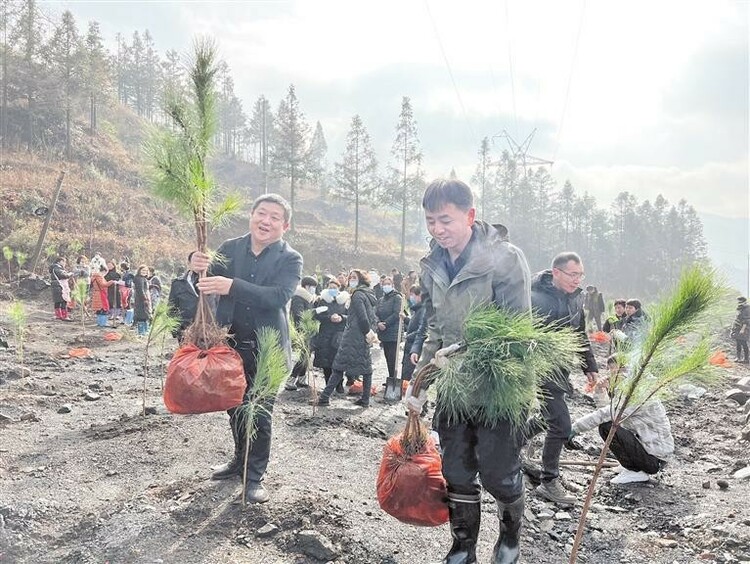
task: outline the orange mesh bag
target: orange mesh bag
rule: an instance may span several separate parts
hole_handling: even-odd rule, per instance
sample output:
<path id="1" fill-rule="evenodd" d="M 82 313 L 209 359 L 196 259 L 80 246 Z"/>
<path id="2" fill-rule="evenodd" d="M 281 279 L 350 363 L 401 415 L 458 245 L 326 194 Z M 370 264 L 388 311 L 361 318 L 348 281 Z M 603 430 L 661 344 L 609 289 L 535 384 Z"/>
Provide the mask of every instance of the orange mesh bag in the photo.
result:
<path id="1" fill-rule="evenodd" d="M 377 496 L 380 507 L 387 513 L 404 523 L 421 526 L 437 526 L 446 523 L 449 519 L 447 501 L 447 485 L 442 473 L 442 461 L 433 439 L 428 434 L 418 415 L 410 412 L 404 431 L 398 435 L 390 438 L 385 445 L 377 480 Z M 415 379 L 413 387 L 415 395 L 419 393 L 419 383 L 422 378 L 418 375 Z"/>
<path id="2" fill-rule="evenodd" d="M 709 362 L 712 365 L 721 367 L 725 368 L 729 368 L 733 366 L 732 362 L 728 359 L 725 352 L 721 350 L 717 351 L 710 357 Z"/>
<path id="3" fill-rule="evenodd" d="M 591 341 L 598 343 L 605 343 L 610 341 L 610 335 L 602 331 L 595 331 L 590 336 Z"/>
<path id="4" fill-rule="evenodd" d="M 246 383 L 242 359 L 237 352 L 224 344 L 204 350 L 192 344 L 181 346 L 176 352 L 169 363 L 164 390 L 164 404 L 170 412 L 180 414 L 192 414 L 222 411 L 241 405 L 246 387 Z"/>
<path id="5" fill-rule="evenodd" d="M 348 395 L 357 395 L 363 393 L 363 382 L 358 380 L 350 386 L 348 391 Z M 378 392 L 378 388 L 375 386 L 371 386 L 371 396 L 375 396 Z"/>

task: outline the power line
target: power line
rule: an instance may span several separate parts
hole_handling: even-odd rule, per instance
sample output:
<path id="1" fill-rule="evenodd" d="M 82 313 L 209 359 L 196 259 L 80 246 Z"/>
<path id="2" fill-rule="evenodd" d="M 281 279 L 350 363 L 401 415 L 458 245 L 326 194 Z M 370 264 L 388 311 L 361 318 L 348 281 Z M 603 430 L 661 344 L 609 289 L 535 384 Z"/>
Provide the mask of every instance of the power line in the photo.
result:
<path id="1" fill-rule="evenodd" d="M 586 5 L 586 0 L 583 0 L 581 10 L 581 12 L 578 29 L 575 41 L 574 50 L 566 91 L 563 109 L 561 116 L 557 134 L 555 149 L 552 160 L 555 161 L 559 150 L 561 135 L 563 129 L 565 117 L 567 110 L 572 80 L 578 53 L 579 42 L 583 25 Z"/>
<path id="2" fill-rule="evenodd" d="M 507 48 L 509 63 L 509 68 L 512 100 L 512 104 L 514 119 L 514 131 L 517 136 L 518 134 L 518 118 L 516 104 L 516 100 L 514 78 L 512 47 L 510 31 L 509 13 L 508 6 L 508 0 L 505 0 L 505 13 Z"/>
<path id="3" fill-rule="evenodd" d="M 425 7 L 431 22 L 435 36 L 437 41 L 453 86 L 472 139 L 476 139 L 477 137 L 469 120 L 468 115 L 458 88 L 439 33 L 433 16 L 429 6 L 428 0 L 425 0 Z"/>

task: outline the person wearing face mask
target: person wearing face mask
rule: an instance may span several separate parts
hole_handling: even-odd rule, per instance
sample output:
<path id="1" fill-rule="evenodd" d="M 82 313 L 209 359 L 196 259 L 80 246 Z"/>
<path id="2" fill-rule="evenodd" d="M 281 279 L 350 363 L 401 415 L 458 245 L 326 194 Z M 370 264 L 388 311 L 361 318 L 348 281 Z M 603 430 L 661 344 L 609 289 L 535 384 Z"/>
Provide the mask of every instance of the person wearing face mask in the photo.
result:
<path id="1" fill-rule="evenodd" d="M 374 330 L 376 324 L 375 309 L 377 303 L 367 272 L 356 269 L 350 273 L 349 280 L 351 299 L 346 325 L 341 338 L 341 342 L 332 364 L 332 373 L 325 388 L 318 398 L 316 405 L 326 407 L 330 405 L 330 398 L 333 392 L 342 382 L 345 372 L 349 381 L 353 382 L 354 378 L 361 375 L 363 379 L 363 395 L 355 404 L 365 408 L 369 407 L 369 400 L 372 382 L 372 363 L 370 345 L 377 341 L 377 336 Z"/>
<path id="2" fill-rule="evenodd" d="M 421 348 L 424 338 L 418 339 L 421 324 L 424 317 L 424 309 L 421 302 L 421 288 L 418 286 L 412 286 L 409 291 L 409 299 L 408 299 L 410 314 L 404 321 L 407 325 L 405 333 L 405 341 L 401 376 L 402 380 L 410 381 L 421 352 Z M 419 349 L 412 352 L 414 345 L 419 342 Z"/>
<path id="3" fill-rule="evenodd" d="M 296 329 L 300 331 L 300 324 L 303 313 L 312 308 L 316 297 L 317 280 L 310 276 L 305 276 L 301 281 L 300 285 L 296 290 L 291 300 L 290 309 L 292 320 Z M 308 362 L 304 359 L 298 359 L 294 366 L 290 377 L 285 386 L 285 390 L 290 391 L 294 391 L 301 387 L 308 388 L 307 379 Z"/>
<path id="4" fill-rule="evenodd" d="M 388 371 L 388 377 L 394 379 L 398 344 L 399 325 L 402 321 L 400 315 L 403 309 L 403 295 L 395 289 L 392 276 L 387 276 L 380 281 L 384 296 L 379 300 L 376 308 L 377 332 L 384 354 Z"/>
<path id="5" fill-rule="evenodd" d="M 319 330 L 315 340 L 313 367 L 322 369 L 326 385 L 329 381 L 333 370 L 333 362 L 340 344 L 343 333 L 346 326 L 350 296 L 348 292 L 340 290 L 339 284 L 334 278 L 328 281 L 327 289 L 323 290 L 316 304 L 314 317 L 320 324 Z M 336 393 L 344 393 L 343 382 L 336 387 Z"/>

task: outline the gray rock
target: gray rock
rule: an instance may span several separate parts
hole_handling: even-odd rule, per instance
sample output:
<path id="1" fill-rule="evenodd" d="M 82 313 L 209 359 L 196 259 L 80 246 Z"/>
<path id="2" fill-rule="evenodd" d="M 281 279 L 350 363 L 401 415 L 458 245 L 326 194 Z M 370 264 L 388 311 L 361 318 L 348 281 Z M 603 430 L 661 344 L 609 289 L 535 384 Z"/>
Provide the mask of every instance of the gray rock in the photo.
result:
<path id="1" fill-rule="evenodd" d="M 330 540 L 316 531 L 312 530 L 303 530 L 298 533 L 296 538 L 299 549 L 305 554 L 319 560 L 326 561 L 334 560 L 338 557 L 339 553 Z"/>
<path id="2" fill-rule="evenodd" d="M 750 466 L 746 466 L 733 474 L 733 478 L 738 479 L 746 479 L 750 478 Z"/>
<path id="3" fill-rule="evenodd" d="M 99 394 L 92 392 L 89 391 L 84 394 L 84 399 L 87 401 L 95 401 L 99 400 L 101 396 Z"/>
<path id="4" fill-rule="evenodd" d="M 145 408 L 145 414 L 148 415 L 156 415 L 157 413 L 157 408 L 152 406 L 149 406 Z"/>
<path id="5" fill-rule="evenodd" d="M 256 536 L 260 538 L 264 538 L 272 536 L 278 532 L 279 528 L 275 525 L 271 523 L 266 523 L 263 527 L 259 528 L 256 532 Z"/>
<path id="6" fill-rule="evenodd" d="M 552 530 L 554 526 L 554 522 L 551 520 L 543 520 L 545 521 L 541 521 L 539 525 L 539 529 L 543 532 L 548 532 Z"/>
<path id="7" fill-rule="evenodd" d="M 554 514 L 555 521 L 556 520 L 570 520 L 572 519 L 569 513 L 564 511 L 560 511 Z"/>
<path id="8" fill-rule="evenodd" d="M 57 413 L 62 414 L 64 414 L 71 413 L 72 409 L 71 405 L 69 404 L 63 404 L 57 411 Z"/>
<path id="9" fill-rule="evenodd" d="M 709 481 L 707 481 L 703 482 L 702 487 L 705 489 L 710 489 L 711 485 L 710 479 Z"/>
<path id="10" fill-rule="evenodd" d="M 40 421 L 39 417 L 34 413 L 32 412 L 27 412 L 29 413 L 24 413 L 20 418 L 21 421 L 27 421 L 36 422 Z"/>
<path id="11" fill-rule="evenodd" d="M 744 390 L 739 388 L 735 388 L 728 391 L 725 396 L 726 399 L 735 401 L 741 406 L 745 405 L 750 397 L 750 391 Z"/>
<path id="12" fill-rule="evenodd" d="M 655 540 L 655 543 L 659 546 L 665 548 L 676 548 L 679 544 L 676 540 L 672 539 L 671 539 L 660 538 Z"/>
<path id="13" fill-rule="evenodd" d="M 726 480 L 722 479 L 718 480 L 717 481 L 717 485 L 721 490 L 725 490 L 729 488 L 729 484 Z"/>
<path id="14" fill-rule="evenodd" d="M 541 511 L 537 514 L 538 519 L 543 520 L 549 520 L 553 519 L 556 515 L 551 511 L 546 509 Z"/>
<path id="15" fill-rule="evenodd" d="M 1 413 L 0 414 L 0 423 L 9 423 L 14 422 L 14 418 L 12 416 Z"/>

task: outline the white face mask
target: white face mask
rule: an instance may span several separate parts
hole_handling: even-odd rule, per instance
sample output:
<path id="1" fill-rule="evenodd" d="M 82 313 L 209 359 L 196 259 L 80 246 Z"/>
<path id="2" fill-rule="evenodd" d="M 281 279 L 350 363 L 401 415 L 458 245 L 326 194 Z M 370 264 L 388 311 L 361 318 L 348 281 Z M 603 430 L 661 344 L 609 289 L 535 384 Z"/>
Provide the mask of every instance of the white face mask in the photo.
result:
<path id="1" fill-rule="evenodd" d="M 358 281 L 359 280 L 349 280 L 349 287 L 352 288 L 357 288 L 359 284 Z"/>
<path id="2" fill-rule="evenodd" d="M 394 288 L 390 285 L 384 285 L 382 288 L 383 292 L 387 294 L 391 292 L 393 289 Z"/>
<path id="3" fill-rule="evenodd" d="M 314 286 L 309 286 L 306 288 L 308 292 L 314 295 L 316 292 L 316 287 Z"/>

